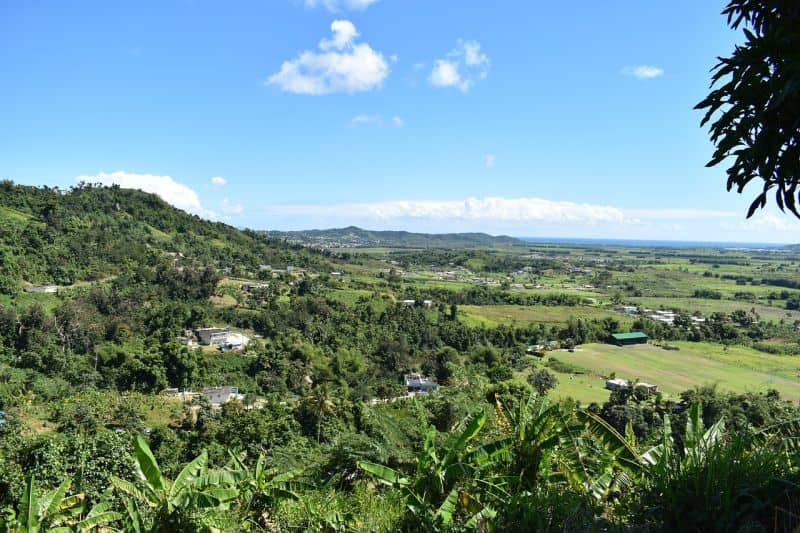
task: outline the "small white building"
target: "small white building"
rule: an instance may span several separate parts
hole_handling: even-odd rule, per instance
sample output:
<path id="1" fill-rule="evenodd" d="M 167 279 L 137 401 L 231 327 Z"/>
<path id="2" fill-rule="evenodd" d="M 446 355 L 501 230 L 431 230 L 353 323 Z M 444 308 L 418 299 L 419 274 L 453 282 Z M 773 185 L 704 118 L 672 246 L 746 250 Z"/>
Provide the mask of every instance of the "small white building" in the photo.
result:
<path id="1" fill-rule="evenodd" d="M 433 300 L 429 300 L 425 299 L 427 300 L 423 300 L 423 306 L 427 308 L 431 308 L 433 304 Z"/>
<path id="2" fill-rule="evenodd" d="M 269 288 L 269 283 L 246 283 L 241 286 L 241 290 L 247 293 L 252 293 L 253 291 L 262 290 Z"/>
<path id="3" fill-rule="evenodd" d="M 416 302 L 415 300 L 411 299 L 401 300 L 402 305 L 407 306 L 414 306 Z"/>
<path id="4" fill-rule="evenodd" d="M 409 393 L 422 394 L 427 394 L 438 390 L 438 384 L 430 378 L 418 373 L 404 374 L 404 383 Z"/>
<path id="5" fill-rule="evenodd" d="M 620 308 L 623 313 L 633 315 L 638 314 L 639 310 L 637 306 L 625 305 Z"/>
<path id="6" fill-rule="evenodd" d="M 202 392 L 212 405 L 218 406 L 233 400 L 243 401 L 244 395 L 239 393 L 238 387 L 226 386 L 220 386 L 218 387 L 212 387 L 204 388 Z"/>
<path id="7" fill-rule="evenodd" d="M 622 389 L 629 387 L 629 383 L 626 379 L 616 378 L 614 379 L 610 379 L 606 381 L 605 388 L 612 391 Z"/>
<path id="8" fill-rule="evenodd" d="M 58 293 L 58 286 L 54 285 L 32 285 L 26 288 L 26 292 L 31 293 Z"/>
<path id="9" fill-rule="evenodd" d="M 228 333 L 228 334 L 224 342 L 219 345 L 221 351 L 225 352 L 228 351 L 235 351 L 242 350 L 250 343 L 250 338 L 240 333 Z"/>

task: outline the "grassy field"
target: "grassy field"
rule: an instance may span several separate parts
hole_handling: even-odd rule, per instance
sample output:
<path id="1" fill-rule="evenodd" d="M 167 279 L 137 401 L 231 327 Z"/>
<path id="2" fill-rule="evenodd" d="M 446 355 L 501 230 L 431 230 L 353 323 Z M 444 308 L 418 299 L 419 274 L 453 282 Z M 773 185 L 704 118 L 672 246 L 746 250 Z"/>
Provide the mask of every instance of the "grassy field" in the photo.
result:
<path id="1" fill-rule="evenodd" d="M 499 324 L 515 322 L 558 323 L 564 323 L 571 317 L 578 317 L 586 319 L 600 319 L 611 317 L 620 321 L 622 328 L 628 327 L 632 322 L 632 317 L 611 310 L 590 306 L 529 306 L 501 305 L 479 306 L 463 305 L 458 307 L 463 319 L 472 324 L 481 323 L 491 327 Z"/>
<path id="2" fill-rule="evenodd" d="M 601 344 L 589 344 L 581 346 L 573 352 L 553 352 L 553 356 L 564 362 L 586 370 L 588 374 L 576 376 L 566 384 L 564 374 L 557 375 L 560 382 L 555 394 L 564 396 L 568 395 L 583 402 L 596 401 L 597 395 L 592 387 L 582 392 L 581 388 L 586 384 L 603 388 L 603 377 L 615 373 L 618 378 L 645 381 L 656 385 L 669 397 L 698 385 L 717 384 L 720 389 L 738 392 L 761 392 L 771 388 L 778 390 L 783 398 L 795 401 L 800 400 L 800 359 L 788 356 L 768 355 L 743 346 L 732 346 L 725 350 L 723 346 L 708 343 L 675 342 L 680 351 L 667 351 L 653 345 L 643 345 L 623 347 Z"/>

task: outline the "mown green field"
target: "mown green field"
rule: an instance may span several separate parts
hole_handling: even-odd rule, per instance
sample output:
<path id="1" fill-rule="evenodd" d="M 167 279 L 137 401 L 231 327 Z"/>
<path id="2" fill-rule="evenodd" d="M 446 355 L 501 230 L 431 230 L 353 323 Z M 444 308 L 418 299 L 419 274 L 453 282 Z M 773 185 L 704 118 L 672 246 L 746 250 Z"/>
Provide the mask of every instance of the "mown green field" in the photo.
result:
<path id="1" fill-rule="evenodd" d="M 491 305 L 483 306 L 463 305 L 458 307 L 461 317 L 469 323 L 480 323 L 490 326 L 515 322 L 558 323 L 564 323 L 571 317 L 590 319 L 600 319 L 611 317 L 619 321 L 623 329 L 630 326 L 633 320 L 630 316 L 619 313 L 609 309 L 591 306 L 527 306 L 505 305 Z"/>
<path id="2" fill-rule="evenodd" d="M 604 377 L 614 373 L 620 378 L 644 381 L 655 384 L 668 396 L 677 394 L 692 387 L 707 384 L 717 384 L 720 389 L 738 392 L 762 392 L 772 388 L 778 390 L 783 398 L 795 401 L 800 400 L 800 358 L 765 354 L 743 346 L 724 346 L 708 343 L 674 342 L 680 351 L 668 351 L 653 345 L 643 345 L 623 347 L 601 344 L 589 344 L 580 346 L 573 352 L 552 352 L 552 356 L 564 362 L 586 370 L 588 374 L 576 376 L 566 384 L 564 374 L 556 374 L 560 382 L 555 394 L 564 396 L 568 395 L 583 402 L 596 401 L 597 392 L 591 388 L 581 391 L 584 384 L 602 388 Z"/>

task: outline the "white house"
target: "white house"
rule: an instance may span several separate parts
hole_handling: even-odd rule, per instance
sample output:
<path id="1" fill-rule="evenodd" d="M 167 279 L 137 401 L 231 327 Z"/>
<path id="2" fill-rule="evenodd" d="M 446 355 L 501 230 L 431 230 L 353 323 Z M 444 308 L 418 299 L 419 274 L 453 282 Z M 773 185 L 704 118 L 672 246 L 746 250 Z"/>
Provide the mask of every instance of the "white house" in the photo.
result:
<path id="1" fill-rule="evenodd" d="M 612 391 L 629 387 L 629 383 L 626 379 L 616 378 L 614 379 L 610 379 L 606 381 L 605 388 Z"/>
<path id="2" fill-rule="evenodd" d="M 226 342 L 229 334 L 230 333 L 228 328 L 211 327 L 207 328 L 200 328 L 196 330 L 197 335 L 201 345 L 213 345 L 220 346 Z"/>
<path id="3" fill-rule="evenodd" d="M 209 401 L 213 406 L 218 406 L 233 400 L 243 401 L 244 395 L 239 393 L 238 387 L 226 386 L 220 386 L 218 387 L 210 387 L 203 389 L 202 393 Z"/>
<path id="4" fill-rule="evenodd" d="M 228 334 L 224 342 L 219 345 L 220 349 L 224 352 L 229 351 L 242 350 L 250 343 L 250 338 L 242 334 L 238 333 L 228 333 Z"/>
<path id="5" fill-rule="evenodd" d="M 26 287 L 26 292 L 31 293 L 58 293 L 58 286 L 54 285 L 33 285 L 27 288 Z"/>
<path id="6" fill-rule="evenodd" d="M 430 378 L 417 373 L 412 373 L 404 375 L 404 383 L 409 393 L 426 394 L 434 392 L 438 389 L 438 384 Z"/>
<path id="7" fill-rule="evenodd" d="M 402 300 L 401 303 L 406 306 L 414 306 L 416 302 L 415 300 L 411 299 L 405 299 L 407 300 Z"/>

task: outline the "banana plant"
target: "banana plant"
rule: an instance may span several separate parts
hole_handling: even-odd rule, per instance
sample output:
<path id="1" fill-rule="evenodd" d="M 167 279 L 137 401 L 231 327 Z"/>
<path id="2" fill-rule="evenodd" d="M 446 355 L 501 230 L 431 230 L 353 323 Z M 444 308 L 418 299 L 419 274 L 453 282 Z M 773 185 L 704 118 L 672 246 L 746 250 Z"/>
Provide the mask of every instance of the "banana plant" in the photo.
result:
<path id="1" fill-rule="evenodd" d="M 31 476 L 28 480 L 20 503 L 18 515 L 12 513 L 8 516 L 0 519 L 0 531 L 19 533 L 37 533 L 44 530 L 60 533 L 76 531 L 88 531 L 111 523 L 121 518 L 120 514 L 110 510 L 111 504 L 104 499 L 86 513 L 84 494 L 66 495 L 71 484 L 70 480 L 64 480 L 57 488 L 40 495 L 37 488 L 35 477 Z"/>
<path id="2" fill-rule="evenodd" d="M 471 448 L 470 444 L 484 428 L 487 418 L 482 409 L 476 409 L 460 425 L 460 430 L 452 434 L 439 449 L 435 445 L 436 430 L 430 426 L 425 433 L 422 450 L 416 459 L 416 468 L 412 478 L 407 478 L 395 470 L 386 466 L 367 462 L 358 462 L 359 467 L 378 481 L 399 489 L 403 493 L 407 507 L 425 529 L 430 530 L 451 525 L 456 515 L 461 511 L 468 517 L 467 522 L 474 524 L 495 514 L 490 506 L 481 501 L 479 486 L 485 486 L 489 481 L 481 478 L 481 474 L 507 450 L 507 443 L 491 443 L 485 446 Z"/>
<path id="3" fill-rule="evenodd" d="M 137 482 L 132 482 L 112 476 L 112 485 L 126 496 L 127 528 L 136 531 L 170 531 L 196 529 L 217 530 L 217 523 L 225 518 L 221 515 L 229 509 L 239 492 L 235 485 L 235 477 L 228 471 L 208 471 L 208 457 L 205 451 L 183 468 L 173 482 L 164 477 L 149 447 L 140 434 L 134 440 Z M 148 515 L 152 516 L 152 525 L 145 528 Z M 149 512 L 142 513 L 139 504 L 145 505 Z"/>
<path id="4" fill-rule="evenodd" d="M 247 467 L 240 456 L 231 451 L 231 471 L 239 492 L 239 501 L 241 502 L 243 514 L 249 517 L 255 516 L 257 521 L 262 522 L 269 520 L 269 513 L 280 500 L 295 500 L 299 497 L 292 489 L 291 484 L 304 473 L 303 469 L 293 469 L 286 472 L 281 472 L 276 468 L 267 468 L 264 455 L 259 455 L 253 470 Z"/>

